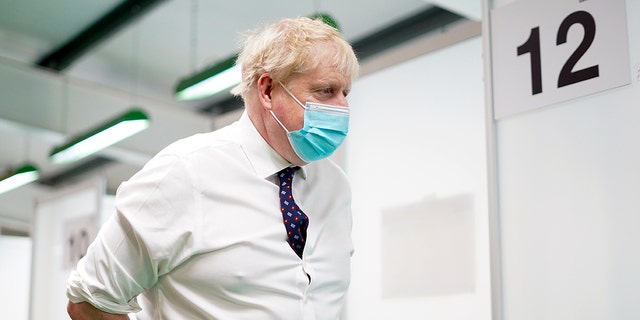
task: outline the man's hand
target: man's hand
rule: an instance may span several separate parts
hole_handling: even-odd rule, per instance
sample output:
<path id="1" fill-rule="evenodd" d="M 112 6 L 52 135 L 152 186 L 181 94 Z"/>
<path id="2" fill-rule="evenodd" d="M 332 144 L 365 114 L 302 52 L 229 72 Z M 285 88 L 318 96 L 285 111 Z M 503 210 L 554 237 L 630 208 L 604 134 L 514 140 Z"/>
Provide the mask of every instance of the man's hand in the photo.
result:
<path id="1" fill-rule="evenodd" d="M 125 314 L 113 314 L 102 311 L 96 308 L 92 305 L 86 302 L 76 303 L 69 301 L 67 307 L 67 311 L 72 320 L 129 320 L 130 318 Z"/>

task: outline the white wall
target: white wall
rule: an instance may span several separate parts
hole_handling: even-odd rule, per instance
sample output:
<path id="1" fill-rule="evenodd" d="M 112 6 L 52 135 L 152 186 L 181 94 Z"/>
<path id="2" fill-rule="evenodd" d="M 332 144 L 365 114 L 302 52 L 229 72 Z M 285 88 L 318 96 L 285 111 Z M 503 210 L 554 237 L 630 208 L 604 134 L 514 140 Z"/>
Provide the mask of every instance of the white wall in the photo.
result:
<path id="1" fill-rule="evenodd" d="M 632 83 L 626 86 L 579 98 L 499 120 L 495 124 L 497 152 L 497 173 L 500 226 L 501 246 L 504 316 L 506 320 L 560 320 L 570 319 L 591 320 L 610 319 L 623 320 L 640 319 L 640 253 L 640 210 L 638 204 L 640 189 L 640 150 L 639 146 L 640 128 L 640 1 L 628 0 L 626 4 L 630 48 Z"/>
<path id="2" fill-rule="evenodd" d="M 458 319 L 481 320 L 490 318 L 490 304 L 484 109 L 484 99 L 482 77 L 481 40 L 477 37 L 361 78 L 354 85 L 349 99 L 352 112 L 352 119 L 346 150 L 347 172 L 352 180 L 354 220 L 353 238 L 356 250 L 353 258 L 352 279 L 348 309 L 348 319 Z"/>
<path id="3" fill-rule="evenodd" d="M 2 318 L 6 319 L 27 320 L 29 311 L 29 296 L 32 240 L 27 237 L 5 236 L 0 236 L 0 308 L 2 311 Z"/>
<path id="4" fill-rule="evenodd" d="M 83 256 L 90 242 L 94 239 L 101 216 L 100 210 L 104 209 L 102 202 L 105 182 L 101 179 L 94 179 L 63 188 L 43 199 L 39 199 L 35 205 L 36 210 L 33 228 L 33 252 L 30 294 L 30 307 L 29 320 L 47 319 L 51 320 L 68 319 L 66 311 L 67 299 L 65 294 L 67 278 L 79 259 Z"/>

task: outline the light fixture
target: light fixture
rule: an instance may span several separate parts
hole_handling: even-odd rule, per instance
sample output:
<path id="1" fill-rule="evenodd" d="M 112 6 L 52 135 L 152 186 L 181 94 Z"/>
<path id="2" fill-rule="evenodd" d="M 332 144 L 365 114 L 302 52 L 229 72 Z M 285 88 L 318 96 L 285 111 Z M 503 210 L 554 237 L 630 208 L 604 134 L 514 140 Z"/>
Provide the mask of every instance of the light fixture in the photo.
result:
<path id="1" fill-rule="evenodd" d="M 140 109 L 134 108 L 112 119 L 95 129 L 86 132 L 70 139 L 67 143 L 55 147 L 51 152 L 49 156 L 52 162 L 57 163 L 65 163 L 82 159 L 145 129 L 150 125 L 150 120 L 146 113 Z"/>
<path id="2" fill-rule="evenodd" d="M 336 29 L 336 30 L 340 30 L 339 26 L 337 22 L 333 17 L 326 13 L 317 13 L 310 16 L 309 17 L 313 19 L 320 19 L 326 24 Z"/>
<path id="3" fill-rule="evenodd" d="M 185 78 L 179 81 L 175 91 L 175 96 L 177 100 L 194 100 L 203 98 L 214 95 L 222 91 L 230 88 L 240 83 L 241 79 L 240 67 L 234 64 L 238 56 L 234 55 L 194 75 Z"/>
<path id="4" fill-rule="evenodd" d="M 38 179 L 40 175 L 38 169 L 34 166 L 30 164 L 26 164 L 21 167 L 15 170 L 11 171 L 4 175 L 0 177 L 0 194 L 4 193 L 34 181 Z"/>

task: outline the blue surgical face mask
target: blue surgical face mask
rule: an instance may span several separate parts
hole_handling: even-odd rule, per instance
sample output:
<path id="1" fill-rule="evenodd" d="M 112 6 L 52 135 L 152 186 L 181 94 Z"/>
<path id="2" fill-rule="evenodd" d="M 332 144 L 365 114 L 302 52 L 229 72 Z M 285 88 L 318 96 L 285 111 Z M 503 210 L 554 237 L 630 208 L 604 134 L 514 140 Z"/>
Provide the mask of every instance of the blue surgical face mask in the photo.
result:
<path id="1" fill-rule="evenodd" d="M 300 159 L 306 162 L 310 162 L 322 159 L 330 156 L 343 142 L 348 132 L 349 116 L 349 109 L 345 107 L 308 102 L 304 106 L 281 82 L 280 84 L 284 89 L 304 110 L 304 125 L 302 129 L 295 131 L 289 131 L 275 115 L 270 109 L 270 112 L 274 118 L 287 133 L 288 139 L 294 151 Z"/>

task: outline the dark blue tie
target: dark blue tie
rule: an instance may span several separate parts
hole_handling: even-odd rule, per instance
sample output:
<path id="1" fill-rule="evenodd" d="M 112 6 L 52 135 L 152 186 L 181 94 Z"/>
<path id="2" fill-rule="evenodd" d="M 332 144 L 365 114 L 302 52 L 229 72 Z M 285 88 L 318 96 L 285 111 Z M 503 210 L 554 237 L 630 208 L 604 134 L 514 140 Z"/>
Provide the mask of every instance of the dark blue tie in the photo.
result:
<path id="1" fill-rule="evenodd" d="M 279 195 L 283 220 L 288 236 L 288 242 L 291 247 L 300 258 L 302 257 L 306 239 L 306 233 L 309 222 L 309 220 L 305 213 L 301 210 L 295 202 L 292 195 L 292 184 L 294 173 L 299 167 L 288 167 L 280 171 L 278 175 L 280 182 L 280 193 Z"/>

